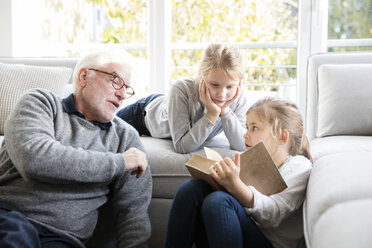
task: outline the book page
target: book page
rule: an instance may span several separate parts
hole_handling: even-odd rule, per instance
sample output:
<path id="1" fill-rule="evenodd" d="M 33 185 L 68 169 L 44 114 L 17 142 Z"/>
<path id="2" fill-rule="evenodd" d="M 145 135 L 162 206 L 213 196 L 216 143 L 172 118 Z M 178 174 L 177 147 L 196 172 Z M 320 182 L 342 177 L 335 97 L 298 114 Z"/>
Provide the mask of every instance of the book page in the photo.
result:
<path id="1" fill-rule="evenodd" d="M 240 178 L 245 184 L 254 186 L 257 190 L 266 195 L 274 194 L 280 192 L 286 188 L 287 186 L 271 157 L 262 142 L 261 142 L 240 155 Z M 207 149 L 209 153 L 210 151 L 217 153 L 219 157 L 212 155 L 214 159 L 207 158 L 196 154 L 186 163 L 186 165 L 192 177 L 202 179 L 206 181 L 217 190 L 222 188 L 210 175 L 210 168 L 213 164 L 222 159 L 218 153 L 211 149 Z"/>
<path id="2" fill-rule="evenodd" d="M 204 147 L 204 150 L 207 158 L 212 160 L 219 161 L 223 160 L 222 156 L 216 151 L 210 148 L 206 147 Z"/>

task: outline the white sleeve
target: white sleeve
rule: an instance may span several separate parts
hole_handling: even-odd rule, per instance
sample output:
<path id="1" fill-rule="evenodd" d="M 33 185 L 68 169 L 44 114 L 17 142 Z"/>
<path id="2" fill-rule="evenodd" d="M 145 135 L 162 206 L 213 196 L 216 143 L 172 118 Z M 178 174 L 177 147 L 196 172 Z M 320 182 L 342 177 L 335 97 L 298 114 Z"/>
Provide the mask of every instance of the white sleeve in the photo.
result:
<path id="1" fill-rule="evenodd" d="M 283 178 L 287 184 L 288 188 L 279 193 L 268 196 L 261 193 L 252 186 L 249 186 L 254 195 L 254 203 L 253 208 L 246 208 L 246 212 L 252 215 L 256 222 L 265 227 L 275 227 L 279 226 L 283 219 L 289 216 L 294 211 L 300 207 L 305 197 L 306 189 L 311 169 L 311 165 L 310 161 L 301 159 L 294 159 L 289 167 L 287 174 L 283 175 Z M 302 157 L 303 156 L 297 156 L 293 158 Z"/>

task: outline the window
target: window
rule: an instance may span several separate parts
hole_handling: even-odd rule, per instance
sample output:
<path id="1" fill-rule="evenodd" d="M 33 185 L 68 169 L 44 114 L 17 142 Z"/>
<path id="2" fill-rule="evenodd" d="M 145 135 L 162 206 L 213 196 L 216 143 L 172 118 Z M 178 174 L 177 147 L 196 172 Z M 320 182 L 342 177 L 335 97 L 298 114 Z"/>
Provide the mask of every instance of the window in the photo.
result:
<path id="1" fill-rule="evenodd" d="M 355 51 L 359 51 L 372 50 L 372 0 L 335 0 L 329 1 L 328 20 L 328 51 L 332 52 Z"/>
<path id="2" fill-rule="evenodd" d="M 263 95 L 273 95 L 296 100 L 296 85 L 295 80 L 296 76 L 297 36 L 297 30 L 298 0 L 290 0 L 273 1 L 269 0 L 257 1 L 242 1 L 230 0 L 222 1 L 172 0 L 172 63 L 173 67 L 171 80 L 176 80 L 182 77 L 195 76 L 198 63 L 201 57 L 202 50 L 210 42 L 234 43 L 241 48 L 244 55 L 246 70 L 246 79 L 244 83 L 250 94 L 250 99 L 254 101 Z"/>
<path id="3" fill-rule="evenodd" d="M 141 83 L 136 87 L 137 98 L 150 93 L 166 92 L 168 87 L 178 78 L 196 76 L 196 69 L 203 49 L 211 42 L 235 43 L 243 51 L 246 69 L 245 85 L 253 101 L 264 95 L 274 95 L 296 100 L 303 114 L 306 106 L 306 72 L 307 58 L 314 53 L 330 51 L 353 51 L 372 50 L 372 0 L 336 0 L 332 1 L 320 0 L 304 1 L 292 0 L 172 0 L 34 0 L 1 0 L 0 5 L 0 27 L 3 33 L 0 43 L 0 56 L 36 57 L 43 56 L 79 56 L 88 51 L 109 45 L 124 48 L 137 59 L 135 75 L 140 76 L 136 81 Z"/>

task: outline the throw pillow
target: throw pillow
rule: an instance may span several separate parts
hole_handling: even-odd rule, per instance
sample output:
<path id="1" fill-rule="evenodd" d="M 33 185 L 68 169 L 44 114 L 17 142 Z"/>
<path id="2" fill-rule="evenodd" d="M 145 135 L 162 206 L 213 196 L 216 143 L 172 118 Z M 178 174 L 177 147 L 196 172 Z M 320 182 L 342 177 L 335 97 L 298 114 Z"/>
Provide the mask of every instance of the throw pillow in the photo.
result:
<path id="1" fill-rule="evenodd" d="M 372 98 L 371 94 L 372 90 L 372 64 L 344 64 L 340 65 L 330 64 L 326 64 L 319 67 L 318 76 L 318 110 L 317 137 L 321 137 L 333 135 L 372 135 Z"/>
<path id="2" fill-rule="evenodd" d="M 0 135 L 4 135 L 4 124 L 7 118 L 20 96 L 26 91 L 32 88 L 43 88 L 49 90 L 62 97 L 65 88 L 72 74 L 73 69 L 65 67 L 54 67 L 36 66 L 16 64 L 8 64 L 0 63 Z"/>

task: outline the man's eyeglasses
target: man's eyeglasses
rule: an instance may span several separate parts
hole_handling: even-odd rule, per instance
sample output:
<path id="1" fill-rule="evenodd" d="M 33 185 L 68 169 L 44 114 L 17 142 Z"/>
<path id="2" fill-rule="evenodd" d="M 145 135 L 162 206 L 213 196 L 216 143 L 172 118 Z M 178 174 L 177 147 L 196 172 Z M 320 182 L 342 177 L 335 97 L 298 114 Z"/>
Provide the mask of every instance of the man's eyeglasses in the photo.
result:
<path id="1" fill-rule="evenodd" d="M 112 86 L 117 90 L 119 90 L 125 87 L 125 90 L 126 98 L 128 98 L 134 95 L 135 93 L 134 89 L 130 86 L 126 85 L 124 80 L 119 76 L 115 73 L 111 73 L 95 69 L 91 68 L 88 69 L 91 70 L 102 73 L 108 75 L 112 76 L 114 78 L 110 81 L 112 82 Z"/>

